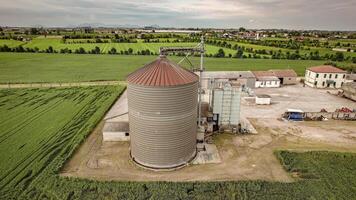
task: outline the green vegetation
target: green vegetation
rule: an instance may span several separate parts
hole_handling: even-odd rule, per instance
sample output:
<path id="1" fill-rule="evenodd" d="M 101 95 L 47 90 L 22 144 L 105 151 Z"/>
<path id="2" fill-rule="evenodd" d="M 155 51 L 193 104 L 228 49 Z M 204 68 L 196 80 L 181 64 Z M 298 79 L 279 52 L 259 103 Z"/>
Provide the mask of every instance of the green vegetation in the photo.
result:
<path id="1" fill-rule="evenodd" d="M 73 53 L 82 48 L 84 51 L 80 53 L 88 53 L 96 47 L 100 48 L 100 53 L 107 53 L 113 48 L 115 48 L 118 54 L 141 54 L 141 52 L 148 50 L 152 54 L 159 54 L 159 47 L 180 46 L 184 46 L 193 47 L 197 45 L 197 43 L 188 42 L 170 43 L 165 42 L 161 43 L 145 43 L 141 40 L 136 43 L 73 43 L 73 39 L 68 43 L 63 43 L 61 38 L 43 38 L 37 37 L 30 41 L 25 43 L 14 40 L 0 40 L 0 46 L 6 45 L 10 47 L 15 47 L 21 44 L 24 49 L 29 48 L 35 51 L 44 51 L 48 53 L 52 53 L 54 52 L 60 53 L 61 51 L 66 49 L 66 53 L 72 52 Z M 216 54 L 220 48 L 215 46 L 210 45 L 206 45 L 206 50 L 207 54 Z M 226 48 L 222 48 L 228 56 L 228 54 L 234 55 L 235 51 L 234 50 Z M 47 51 L 50 47 L 54 50 L 49 52 Z"/>
<path id="2" fill-rule="evenodd" d="M 94 87 L 50 89 L 26 89 L 0 90 L 0 195 L 0 199 L 22 198 L 27 199 L 42 199 L 46 197 L 41 195 L 42 191 L 53 198 L 58 198 L 57 194 L 52 193 L 49 188 L 55 189 L 59 178 L 57 174 L 63 164 L 69 157 L 80 143 L 95 126 L 123 88 L 116 86 L 109 86 L 105 87 Z"/>
<path id="3" fill-rule="evenodd" d="M 42 82 L 72 82 L 102 80 L 125 80 L 126 75 L 156 58 L 156 56 L 136 56 L 114 55 L 87 55 L 65 54 L 46 54 L 24 53 L 0 53 L 0 83 L 19 83 Z M 325 61 L 293 60 L 255 59 L 210 58 L 205 59 L 206 70 L 214 71 L 221 70 L 257 70 L 280 69 L 285 69 L 290 68 L 295 70 L 299 76 L 303 76 L 306 67 L 324 64 Z M 199 66 L 199 57 L 192 57 L 192 62 L 195 66 Z M 169 58 L 177 62 L 183 58 L 179 57 L 170 56 Z M 341 66 L 350 67 L 348 63 L 336 63 Z M 182 65 L 190 67 L 185 61 Z"/>

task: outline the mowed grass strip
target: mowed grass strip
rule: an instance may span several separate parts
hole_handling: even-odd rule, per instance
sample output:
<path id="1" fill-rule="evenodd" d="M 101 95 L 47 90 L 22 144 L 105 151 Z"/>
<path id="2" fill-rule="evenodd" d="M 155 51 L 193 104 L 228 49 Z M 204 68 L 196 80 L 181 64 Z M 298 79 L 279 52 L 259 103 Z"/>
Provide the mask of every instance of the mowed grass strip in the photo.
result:
<path id="1" fill-rule="evenodd" d="M 154 60 L 158 56 L 135 56 L 113 55 L 89 55 L 67 54 L 22 53 L 0 53 L 0 83 L 20 83 L 43 82 L 75 82 L 86 81 L 109 80 L 125 80 L 127 75 L 137 69 Z M 254 59 L 218 58 L 204 58 L 204 65 L 207 71 L 231 71 L 281 69 L 294 69 L 300 77 L 304 75 L 305 68 L 326 63 L 324 61 L 290 60 Z M 199 57 L 194 57 L 190 59 L 195 67 L 199 67 Z M 180 61 L 182 57 L 169 56 L 170 59 L 176 62 Z M 187 68 L 192 68 L 186 61 L 180 63 Z"/>

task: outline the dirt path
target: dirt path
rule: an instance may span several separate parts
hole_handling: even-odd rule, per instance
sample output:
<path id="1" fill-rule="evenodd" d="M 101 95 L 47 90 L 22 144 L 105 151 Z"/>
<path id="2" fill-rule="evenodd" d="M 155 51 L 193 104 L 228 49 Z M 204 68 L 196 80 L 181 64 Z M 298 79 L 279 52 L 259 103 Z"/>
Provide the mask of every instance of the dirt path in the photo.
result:
<path id="1" fill-rule="evenodd" d="M 88 82 L 77 82 L 57 83 L 14 83 L 4 84 L 0 84 L 0 89 L 20 88 L 38 88 L 59 87 L 64 87 L 83 86 L 88 86 L 107 85 L 116 85 L 120 84 L 122 85 L 126 85 L 126 82 L 124 81 L 92 81 Z"/>
<path id="2" fill-rule="evenodd" d="M 275 126 L 271 127 L 269 121 L 278 119 L 251 119 L 252 124 L 254 125 L 259 133 L 255 135 L 240 135 L 222 134 L 215 137 L 215 142 L 218 148 L 222 163 L 217 164 L 195 165 L 191 165 L 176 171 L 164 172 L 154 172 L 142 169 L 130 161 L 129 156 L 129 142 L 102 142 L 101 123 L 79 149 L 74 156 L 63 168 L 61 175 L 65 176 L 86 178 L 98 180 L 152 181 L 211 181 L 234 180 L 260 180 L 290 182 L 295 181 L 283 168 L 273 153 L 275 150 L 284 149 L 297 151 L 316 150 L 343 151 L 356 152 L 356 141 L 353 122 L 343 122 L 343 131 L 330 129 L 336 124 L 340 122 L 328 121 L 322 125 L 306 123 L 301 123 L 296 127 L 286 124 L 274 122 Z M 319 138 L 320 131 L 313 134 L 303 134 L 303 129 L 320 127 L 326 137 Z M 334 135 L 335 131 L 342 135 Z"/>

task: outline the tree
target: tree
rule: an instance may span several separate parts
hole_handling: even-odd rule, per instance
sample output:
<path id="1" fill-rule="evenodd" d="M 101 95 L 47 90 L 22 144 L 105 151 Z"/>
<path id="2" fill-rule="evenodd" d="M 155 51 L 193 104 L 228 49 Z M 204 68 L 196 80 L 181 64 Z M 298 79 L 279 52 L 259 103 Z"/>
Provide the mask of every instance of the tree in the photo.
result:
<path id="1" fill-rule="evenodd" d="M 97 45 L 93 50 L 92 52 L 95 54 L 100 54 L 100 49 Z"/>
<path id="2" fill-rule="evenodd" d="M 110 51 L 109 49 L 109 54 L 116 54 L 117 52 L 116 48 L 112 47 Z"/>
<path id="3" fill-rule="evenodd" d="M 238 48 L 236 55 L 237 58 L 242 58 L 243 54 L 243 50 L 240 48 Z"/>
<path id="4" fill-rule="evenodd" d="M 225 57 L 225 53 L 223 49 L 220 48 L 217 53 L 216 55 L 215 53 L 215 57 L 221 57 L 219 58 L 224 57 Z"/>
<path id="5" fill-rule="evenodd" d="M 128 49 L 128 54 L 132 54 L 133 53 L 133 49 L 131 48 Z"/>
<path id="6" fill-rule="evenodd" d="M 39 30 L 36 28 L 31 28 L 30 31 L 31 35 L 35 35 L 39 34 Z"/>
<path id="7" fill-rule="evenodd" d="M 353 63 L 356 63 L 356 57 L 353 57 L 352 60 Z"/>
<path id="8" fill-rule="evenodd" d="M 336 52 L 334 59 L 334 61 L 343 61 L 344 59 L 344 54 L 341 52 Z"/>
<path id="9" fill-rule="evenodd" d="M 53 53 L 54 51 L 52 46 L 50 46 L 46 49 L 46 53 Z"/>
<path id="10" fill-rule="evenodd" d="M 243 27 L 240 27 L 239 30 L 239 32 L 245 32 L 247 30 Z"/>

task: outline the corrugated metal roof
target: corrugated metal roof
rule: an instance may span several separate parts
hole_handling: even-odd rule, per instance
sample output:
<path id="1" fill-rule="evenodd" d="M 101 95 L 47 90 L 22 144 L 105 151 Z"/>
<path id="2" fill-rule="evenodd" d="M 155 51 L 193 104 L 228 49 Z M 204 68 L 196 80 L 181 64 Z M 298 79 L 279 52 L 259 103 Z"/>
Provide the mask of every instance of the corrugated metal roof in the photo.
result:
<path id="1" fill-rule="evenodd" d="M 345 73 L 347 72 L 343 70 L 333 66 L 329 65 L 323 65 L 319 66 L 316 66 L 308 68 L 308 70 L 318 73 Z"/>
<path id="2" fill-rule="evenodd" d="M 255 78 L 254 74 L 250 71 L 204 71 L 202 77 L 202 78 L 207 79 L 207 78 L 224 79 L 237 79 L 242 78 L 240 79 L 249 78 Z M 197 75 L 200 72 L 196 72 Z"/>
<path id="3" fill-rule="evenodd" d="M 170 61 L 164 56 L 157 57 L 157 59 L 132 73 L 127 77 L 127 82 L 134 84 L 147 86 L 160 87 L 172 86 L 181 85 L 192 83 L 198 81 L 198 76 L 191 72 Z"/>

